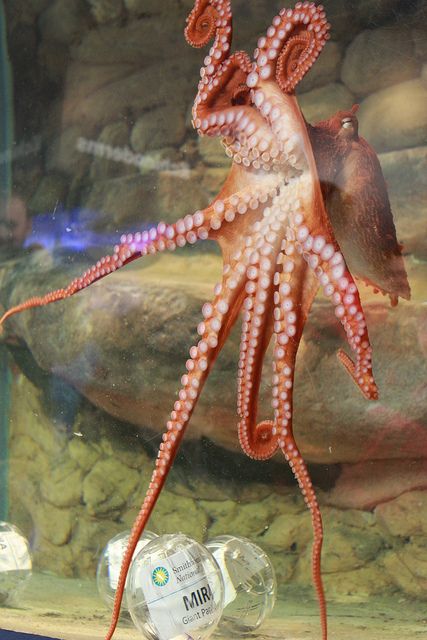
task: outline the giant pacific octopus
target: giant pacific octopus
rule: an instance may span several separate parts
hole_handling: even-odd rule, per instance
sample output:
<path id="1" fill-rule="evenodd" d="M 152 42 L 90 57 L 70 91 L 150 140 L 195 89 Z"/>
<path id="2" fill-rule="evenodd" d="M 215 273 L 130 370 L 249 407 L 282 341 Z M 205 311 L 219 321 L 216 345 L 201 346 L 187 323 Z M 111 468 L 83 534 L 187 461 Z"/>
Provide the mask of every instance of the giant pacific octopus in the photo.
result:
<path id="1" fill-rule="evenodd" d="M 105 637 L 110 640 L 117 624 L 126 577 L 134 549 L 156 503 L 206 379 L 238 316 L 243 316 L 237 383 L 238 438 L 245 455 L 258 460 L 269 459 L 279 448 L 290 465 L 311 514 L 313 530 L 312 573 L 320 609 L 322 640 L 327 640 L 326 606 L 320 566 L 323 532 L 321 514 L 309 474 L 294 437 L 292 426 L 292 395 L 296 357 L 303 329 L 317 290 L 320 286 L 344 329 L 353 357 L 340 349 L 337 357 L 367 400 L 377 400 L 378 394 L 372 371 L 372 353 L 366 321 L 354 277 L 359 278 L 390 297 L 394 305 L 399 297 L 409 298 L 410 292 L 381 169 L 375 152 L 358 134 L 357 105 L 311 127 L 304 119 L 295 96 L 295 88 L 314 63 L 328 39 L 329 26 L 322 6 L 309 2 L 298 2 L 293 9 L 282 9 L 259 42 L 252 59 L 244 52 L 231 53 L 232 19 L 230 0 L 196 0 L 185 29 L 186 40 L 196 48 L 215 40 L 205 59 L 192 112 L 193 124 L 199 135 L 219 136 L 232 165 L 222 190 L 209 206 L 171 224 L 160 223 L 148 231 L 123 236 L 111 256 L 105 257 L 63 289 L 30 299 L 5 313 L 2 320 L 19 311 L 67 298 L 137 258 L 208 239 L 219 242 L 224 262 L 222 281 L 215 286 L 213 299 L 203 305 L 198 341 L 190 350 L 181 388 L 163 436 L 151 482 L 131 534 L 121 569 L 110 629 Z M 257 421 L 258 396 L 264 356 L 272 337 L 274 341 L 272 391 L 273 419 Z"/>

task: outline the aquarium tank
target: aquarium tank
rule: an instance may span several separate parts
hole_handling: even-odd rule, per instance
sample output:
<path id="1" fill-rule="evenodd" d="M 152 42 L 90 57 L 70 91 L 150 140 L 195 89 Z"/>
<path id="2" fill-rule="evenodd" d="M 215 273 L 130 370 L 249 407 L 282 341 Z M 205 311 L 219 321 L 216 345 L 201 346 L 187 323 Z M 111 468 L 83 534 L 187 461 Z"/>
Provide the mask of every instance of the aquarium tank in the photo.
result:
<path id="1" fill-rule="evenodd" d="M 208 637 L 292 640 L 413 640 L 427 633 L 427 0 L 333 0 L 284 3 L 280 0 L 0 0 L 0 640 L 24 636 L 70 640 L 201 640 Z"/>

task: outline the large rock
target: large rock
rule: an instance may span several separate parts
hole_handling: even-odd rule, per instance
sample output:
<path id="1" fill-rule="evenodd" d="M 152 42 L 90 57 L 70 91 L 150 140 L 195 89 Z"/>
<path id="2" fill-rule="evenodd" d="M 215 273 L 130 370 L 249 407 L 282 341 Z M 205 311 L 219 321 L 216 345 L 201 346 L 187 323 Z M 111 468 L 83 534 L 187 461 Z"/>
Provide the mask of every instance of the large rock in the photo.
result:
<path id="1" fill-rule="evenodd" d="M 331 41 L 327 44 L 316 62 L 298 85 L 297 89 L 297 93 L 304 93 L 313 89 L 335 82 L 339 77 L 339 71 L 342 57 L 341 50 L 341 46 L 336 42 Z"/>
<path id="2" fill-rule="evenodd" d="M 168 104 L 170 100 L 170 95 L 174 94 L 174 104 L 185 113 L 185 106 L 193 100 L 195 71 L 193 64 L 176 59 L 172 62 L 146 66 L 147 61 L 138 65 L 127 62 L 114 61 L 109 64 L 78 62 L 71 64 L 68 70 L 65 88 L 65 99 L 63 113 L 63 126 L 79 124 L 83 133 L 93 135 L 100 127 L 123 118 L 131 111 L 139 114 L 142 110 L 152 109 Z M 184 76 L 178 82 L 178 77 L 182 72 Z"/>
<path id="3" fill-rule="evenodd" d="M 200 172 L 183 170 L 173 171 L 150 172 L 143 176 L 133 175 L 119 177 L 113 180 L 102 180 L 94 183 L 85 203 L 88 208 L 97 211 L 102 211 L 106 219 L 105 227 L 111 229 L 132 225 L 137 231 L 142 224 L 152 224 L 160 221 L 171 222 L 207 205 L 209 196 L 208 190 L 200 180 Z"/>
<path id="4" fill-rule="evenodd" d="M 387 184 L 399 242 L 403 243 L 405 253 L 411 253 L 424 260 L 427 260 L 427 240 L 426 231 L 427 209 L 427 146 L 423 146 L 380 154 L 380 161 Z"/>
<path id="5" fill-rule="evenodd" d="M 385 530 L 392 536 L 398 536 L 404 539 L 413 536 L 427 536 L 427 490 L 420 490 L 406 491 L 406 487 L 401 487 L 404 491 L 400 496 L 391 501 L 387 501 L 377 506 L 375 510 L 376 519 Z"/>
<path id="6" fill-rule="evenodd" d="M 143 269 L 126 269 L 69 300 L 15 316 L 6 326 L 26 341 L 40 366 L 66 379 L 94 403 L 116 417 L 157 432 L 162 431 L 173 403 L 189 348 L 196 338 L 195 330 L 203 301 L 210 298 L 212 283 L 219 279 L 220 259 L 199 255 L 191 257 L 165 256 L 142 264 Z M 380 391 L 378 402 L 365 401 L 336 361 L 336 350 L 344 345 L 344 336 L 329 304 L 320 299 L 314 306 L 307 325 L 297 367 L 295 389 L 295 433 L 305 457 L 311 461 L 331 463 L 381 459 L 415 459 L 427 453 L 427 431 L 425 419 L 426 389 L 421 382 L 427 375 L 425 330 L 427 311 L 417 300 L 392 309 L 384 302 L 371 299 L 365 306 L 374 352 L 374 368 Z M 213 369 L 188 431 L 188 438 L 208 437 L 223 447 L 239 450 L 236 436 L 235 379 L 239 334 L 236 328 Z M 35 257 L 13 282 L 12 293 L 5 304 L 10 306 L 36 293 L 65 283 L 71 274 L 49 276 L 49 271 L 40 271 Z M 260 417 L 270 417 L 270 380 L 267 376 L 261 396 Z M 425 280 L 420 272 L 421 284 L 414 287 L 414 294 L 425 299 Z M 11 284 L 3 282 L 3 291 L 10 290 Z"/>
<path id="7" fill-rule="evenodd" d="M 387 527 L 392 535 L 405 535 L 400 532 L 402 528 L 401 522 L 405 520 L 405 506 L 407 499 L 401 499 L 406 495 L 414 495 L 414 490 L 421 489 L 427 490 L 427 461 L 425 457 L 409 460 L 402 454 L 402 460 L 379 460 L 367 450 L 366 455 L 366 461 L 362 459 L 359 463 L 343 465 L 343 470 L 327 499 L 330 504 L 339 508 L 350 508 L 368 510 L 377 507 L 376 511 L 378 519 Z M 413 510 L 417 512 L 415 497 L 406 507 L 406 512 Z M 424 442 L 425 438 L 422 434 L 420 442 Z M 402 496 L 392 502 L 396 496 Z M 407 522 L 407 528 L 412 526 Z"/>
<path id="8" fill-rule="evenodd" d="M 79 42 L 83 34 L 88 29 L 90 22 L 90 16 L 84 1 L 78 0 L 71 2 L 67 0 L 56 0 L 43 12 L 38 21 L 38 26 L 43 40 L 50 40 L 61 43 L 63 47 L 69 45 L 73 42 Z"/>
<path id="9" fill-rule="evenodd" d="M 122 0 L 88 0 L 91 10 L 93 16 L 98 23 L 102 24 L 117 20 L 122 16 L 123 8 Z"/>
<path id="10" fill-rule="evenodd" d="M 47 405 L 39 389 L 21 374 L 15 374 L 12 389 L 10 458 L 11 480 L 11 517 L 34 542 L 33 548 L 35 567 L 64 575 L 93 576 L 102 548 L 111 537 L 132 525 L 148 485 L 154 461 L 146 455 L 147 444 L 130 425 L 121 424 L 86 402 L 81 404 L 71 439 L 62 437 L 48 457 L 42 445 L 45 440 L 57 439 L 55 422 L 44 419 Z M 295 481 L 287 487 L 286 473 L 271 461 L 261 464 L 270 484 L 254 482 L 253 473 L 258 465 L 251 460 L 252 474 L 244 481 L 240 472 L 226 480 L 215 463 L 209 469 L 201 455 L 201 448 L 191 447 L 192 454 L 178 457 L 150 520 L 148 529 L 160 533 L 183 531 L 201 541 L 223 534 L 245 535 L 266 551 L 274 565 L 279 582 L 307 587 L 311 585 L 311 552 L 312 534 L 311 519 Z M 425 598 L 426 567 L 425 556 L 425 537 L 427 522 L 425 515 L 426 491 L 408 491 L 408 485 L 394 481 L 391 474 L 395 461 L 375 475 L 367 466 L 360 470 L 358 482 L 347 484 L 341 504 L 325 506 L 325 502 L 332 502 L 333 493 L 317 492 L 323 515 L 325 533 L 322 566 L 328 594 L 334 597 L 364 598 L 398 589 L 405 593 Z M 384 501 L 372 512 L 348 508 L 354 492 L 361 486 L 369 487 L 374 495 L 379 483 L 385 488 L 389 482 L 390 486 Z M 59 482 L 58 490 L 69 492 L 61 480 L 67 476 L 75 494 L 70 502 L 59 507 L 52 506 L 40 489 Z M 241 472 L 241 459 L 217 451 L 222 467 L 231 463 Z M 77 463 L 80 469 L 79 476 L 69 476 Z M 43 438 L 33 439 L 35 424 Z M 396 488 L 401 492 L 396 499 L 389 498 Z M 412 461 L 404 461 L 407 467 L 413 466 Z"/>
<path id="11" fill-rule="evenodd" d="M 72 49 L 72 55 L 75 60 L 93 65 L 117 65 L 121 64 L 132 65 L 138 68 L 162 61 L 164 63 L 170 62 L 165 54 L 165 40 L 157 35 L 159 24 L 158 17 L 132 20 L 122 26 L 103 26 L 89 31 L 84 37 L 81 42 Z M 176 16 L 170 16 L 169 22 L 162 20 L 162 28 L 167 38 L 167 50 L 176 52 L 175 63 L 188 50 L 183 35 L 183 29 L 176 27 Z M 152 89 L 157 88 L 157 83 L 149 85 Z M 182 72 L 179 78 L 183 78 Z M 159 75 L 159 79 L 163 76 Z"/>
<path id="12" fill-rule="evenodd" d="M 346 51 L 341 72 L 341 78 L 344 84 L 357 96 L 363 96 L 394 84 L 402 82 L 418 75 L 420 66 L 414 55 L 414 47 L 410 30 L 401 26 L 391 28 L 389 27 L 371 30 L 366 30 L 357 35 Z"/>
<path id="13" fill-rule="evenodd" d="M 372 94 L 363 101 L 358 115 L 361 133 L 374 147 L 379 152 L 421 145 L 425 145 L 427 140 L 427 110 L 425 106 L 427 102 L 427 85 L 420 79 L 414 79 L 395 85 Z"/>
<path id="14" fill-rule="evenodd" d="M 331 83 L 320 88 L 317 88 L 299 95 L 299 103 L 306 120 L 311 123 L 314 123 L 328 118 L 338 110 L 347 109 L 353 105 L 355 101 L 353 94 L 342 83 Z"/>
<path id="15" fill-rule="evenodd" d="M 90 172 L 90 178 L 93 182 L 129 175 L 138 171 L 136 164 L 137 159 L 130 149 L 129 140 L 129 127 L 125 121 L 119 120 L 108 125 L 104 128 L 96 142 L 107 146 L 91 145 L 91 141 L 85 140 L 82 144 L 82 138 L 79 138 L 76 143 L 78 149 L 81 153 L 90 152 L 92 146 L 99 149 L 99 155 L 89 154 L 93 157 Z"/>
<path id="16" fill-rule="evenodd" d="M 180 104 L 173 103 L 160 107 L 155 110 L 147 112 L 140 116 L 132 129 L 131 140 L 133 148 L 140 153 L 167 146 L 177 146 L 181 144 L 185 136 L 186 131 L 185 122 L 185 114 Z"/>

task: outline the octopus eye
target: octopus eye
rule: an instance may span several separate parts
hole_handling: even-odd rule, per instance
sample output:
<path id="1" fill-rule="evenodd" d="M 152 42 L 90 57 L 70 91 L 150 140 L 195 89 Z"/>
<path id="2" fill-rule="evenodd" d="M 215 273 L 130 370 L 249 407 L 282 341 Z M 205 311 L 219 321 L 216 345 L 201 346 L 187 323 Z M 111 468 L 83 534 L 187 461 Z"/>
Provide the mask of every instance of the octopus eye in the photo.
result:
<path id="1" fill-rule="evenodd" d="M 341 124 L 343 128 L 348 129 L 352 128 L 353 126 L 353 121 L 351 117 L 347 117 L 343 119 L 342 118 Z"/>

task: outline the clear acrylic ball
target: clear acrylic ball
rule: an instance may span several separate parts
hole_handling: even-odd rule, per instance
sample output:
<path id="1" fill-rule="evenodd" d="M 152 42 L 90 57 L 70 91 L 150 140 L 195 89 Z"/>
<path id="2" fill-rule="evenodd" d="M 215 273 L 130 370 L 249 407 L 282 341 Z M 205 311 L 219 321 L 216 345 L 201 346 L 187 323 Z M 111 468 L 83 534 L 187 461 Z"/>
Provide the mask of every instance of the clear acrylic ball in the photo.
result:
<path id="1" fill-rule="evenodd" d="M 206 545 L 213 555 L 221 569 L 225 587 L 225 599 L 223 616 L 219 625 L 219 630 L 226 632 L 240 635 L 250 633 L 257 629 L 271 612 L 274 606 L 276 597 L 276 582 L 275 573 L 270 560 L 265 552 L 246 538 L 228 535 L 222 535 L 209 540 Z"/>
<path id="2" fill-rule="evenodd" d="M 122 560 L 127 547 L 130 531 L 127 530 L 111 538 L 103 550 L 98 563 L 96 578 L 98 591 L 101 598 L 110 610 L 112 610 L 119 577 Z M 134 559 L 141 549 L 149 542 L 158 537 L 157 535 L 149 531 L 144 531 L 138 543 L 133 556 Z M 126 612 L 126 598 L 124 598 L 121 610 Z M 128 579 L 125 586 L 125 592 L 128 585 Z"/>
<path id="3" fill-rule="evenodd" d="M 17 527 L 6 522 L 0 521 L 0 604 L 16 604 L 25 585 L 31 575 L 32 567 L 32 562 L 29 544 L 26 538 Z"/>
<path id="4" fill-rule="evenodd" d="M 204 640 L 212 634 L 217 626 L 223 610 L 224 592 L 223 579 L 218 565 L 209 551 L 202 545 L 184 534 L 162 535 L 143 548 L 135 558 L 130 569 L 127 596 L 128 608 L 135 626 L 150 640 Z"/>

